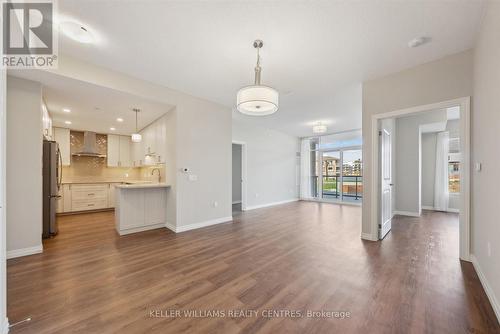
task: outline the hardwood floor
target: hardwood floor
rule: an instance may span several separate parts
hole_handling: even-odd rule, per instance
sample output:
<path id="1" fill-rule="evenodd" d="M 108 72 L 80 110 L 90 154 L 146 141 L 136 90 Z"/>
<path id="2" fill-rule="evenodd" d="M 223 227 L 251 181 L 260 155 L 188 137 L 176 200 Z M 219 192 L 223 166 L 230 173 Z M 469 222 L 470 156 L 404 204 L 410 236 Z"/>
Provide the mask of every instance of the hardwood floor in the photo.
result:
<path id="1" fill-rule="evenodd" d="M 162 229 L 119 237 L 114 230 L 112 212 L 60 217 L 60 235 L 44 243 L 44 253 L 8 261 L 8 316 L 11 324 L 30 316 L 33 320 L 10 329 L 12 333 L 300 333 L 500 333 L 500 328 L 472 265 L 458 261 L 458 217 L 453 214 L 425 212 L 422 218 L 395 217 L 392 231 L 381 243 L 360 240 L 361 207 L 307 202 L 298 202 L 237 214 L 233 222 L 178 234 Z M 307 317 L 306 310 L 351 312 L 346 318 Z M 197 319 L 180 314 L 168 317 L 168 310 L 179 311 L 199 310 L 211 311 L 213 317 L 199 313 Z M 248 311 L 247 317 L 230 313 L 236 309 Z M 282 314 L 272 314 L 269 310 L 281 310 Z"/>

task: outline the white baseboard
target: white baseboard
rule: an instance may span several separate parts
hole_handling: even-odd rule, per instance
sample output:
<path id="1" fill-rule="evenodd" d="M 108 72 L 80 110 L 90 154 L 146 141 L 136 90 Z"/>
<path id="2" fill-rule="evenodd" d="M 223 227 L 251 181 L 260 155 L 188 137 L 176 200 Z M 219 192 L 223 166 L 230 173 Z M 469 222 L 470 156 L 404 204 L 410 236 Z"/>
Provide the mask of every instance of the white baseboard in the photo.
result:
<path id="1" fill-rule="evenodd" d="M 7 334 L 9 331 L 9 322 L 7 317 L 5 317 L 2 322 L 1 325 L 1 326 L 0 330 L 2 334 Z"/>
<path id="2" fill-rule="evenodd" d="M 42 253 L 43 251 L 43 246 L 41 243 L 40 245 L 32 247 L 7 251 L 6 259 L 10 259 L 25 256 Z"/>
<path id="3" fill-rule="evenodd" d="M 232 204 L 234 205 L 235 204 L 239 204 L 243 202 L 240 200 L 237 201 L 233 201 Z"/>
<path id="4" fill-rule="evenodd" d="M 437 211 L 442 211 L 440 210 L 436 210 L 434 207 L 430 206 L 422 206 L 422 209 L 426 210 Z M 459 209 L 449 208 L 445 211 L 447 212 L 454 213 L 459 213 Z"/>
<path id="5" fill-rule="evenodd" d="M 174 232 L 176 232 L 176 227 L 172 224 L 168 222 L 165 225 L 166 228 Z"/>
<path id="6" fill-rule="evenodd" d="M 413 217 L 420 217 L 421 215 L 417 212 L 401 211 L 395 210 L 393 213 L 396 215 L 410 216 Z"/>
<path id="7" fill-rule="evenodd" d="M 479 263 L 477 259 L 474 254 L 471 254 L 471 257 L 472 263 L 476 272 L 485 291 L 487 296 L 499 322 L 500 322 L 500 304 L 493 291 L 487 279 L 482 271 Z"/>
<path id="8" fill-rule="evenodd" d="M 154 229 L 163 228 L 167 225 L 162 223 L 160 224 L 158 224 L 141 227 L 133 228 L 125 230 L 122 230 L 118 232 L 120 236 L 121 236 L 134 233 L 141 232 Z"/>
<path id="9" fill-rule="evenodd" d="M 251 206 L 247 206 L 244 211 L 247 211 L 262 208 L 274 206 L 288 203 L 297 201 L 300 199 L 296 198 L 292 198 L 294 199 L 289 199 L 287 200 L 269 203 L 259 205 Z"/>
<path id="10" fill-rule="evenodd" d="M 374 241 L 378 241 L 378 238 L 372 236 L 372 234 L 366 233 L 361 233 L 361 239 L 365 240 Z"/>
<path id="11" fill-rule="evenodd" d="M 225 223 L 233 220 L 232 216 L 227 216 L 229 217 L 224 217 L 206 221 L 202 222 L 185 225 L 174 227 L 172 224 L 166 227 L 178 233 L 196 229 L 205 227 L 218 224 Z"/>

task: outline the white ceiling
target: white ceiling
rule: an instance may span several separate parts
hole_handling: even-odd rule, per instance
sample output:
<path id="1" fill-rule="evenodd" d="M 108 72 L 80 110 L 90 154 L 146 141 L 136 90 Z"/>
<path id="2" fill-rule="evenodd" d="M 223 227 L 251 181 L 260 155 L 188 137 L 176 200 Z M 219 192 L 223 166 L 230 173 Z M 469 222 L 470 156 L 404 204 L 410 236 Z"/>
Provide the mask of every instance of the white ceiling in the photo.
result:
<path id="1" fill-rule="evenodd" d="M 135 114 L 131 108 L 137 108 L 142 109 L 138 116 L 138 129 L 140 130 L 170 110 L 172 106 L 148 100 L 140 97 L 65 77 L 48 72 L 36 71 L 15 71 L 15 76 L 37 81 L 42 83 L 42 95 L 53 121 L 54 126 L 69 128 L 77 130 L 89 130 L 101 133 L 113 133 L 129 135 L 135 132 Z M 68 108 L 72 111 L 68 114 L 62 110 Z M 123 118 L 123 122 L 118 122 L 116 118 Z M 72 125 L 67 125 L 64 121 L 71 121 Z M 111 126 L 117 129 L 111 132 Z"/>
<path id="2" fill-rule="evenodd" d="M 234 106 L 236 93 L 240 87 L 252 83 L 255 54 L 252 43 L 257 37 L 265 41 L 262 52 L 263 82 L 280 90 L 280 110 L 274 115 L 255 120 L 235 113 L 235 117 L 245 119 L 249 122 L 301 136 L 310 135 L 312 123 L 321 119 L 329 124 L 329 132 L 338 131 L 361 127 L 361 81 L 407 68 L 473 47 L 482 14 L 483 1 L 458 0 L 454 1 L 384 1 L 376 0 L 354 1 L 186 1 L 96 1 L 67 0 L 58 2 L 62 19 L 71 18 L 85 24 L 98 40 L 94 45 L 79 44 L 61 35 L 60 51 L 86 61 L 110 68 L 229 106 Z M 407 47 L 408 41 L 419 36 L 427 36 L 432 39 L 431 43 L 412 49 Z"/>

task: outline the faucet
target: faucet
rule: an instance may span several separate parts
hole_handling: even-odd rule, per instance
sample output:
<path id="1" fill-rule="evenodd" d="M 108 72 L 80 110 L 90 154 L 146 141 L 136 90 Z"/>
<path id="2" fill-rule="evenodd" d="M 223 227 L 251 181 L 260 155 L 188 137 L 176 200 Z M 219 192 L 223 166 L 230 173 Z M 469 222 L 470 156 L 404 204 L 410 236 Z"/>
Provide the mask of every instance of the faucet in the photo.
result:
<path id="1" fill-rule="evenodd" d="M 162 182 L 161 181 L 161 173 L 159 169 L 160 168 L 153 168 L 151 172 L 152 177 L 153 176 L 155 171 L 158 171 L 158 183 Z"/>

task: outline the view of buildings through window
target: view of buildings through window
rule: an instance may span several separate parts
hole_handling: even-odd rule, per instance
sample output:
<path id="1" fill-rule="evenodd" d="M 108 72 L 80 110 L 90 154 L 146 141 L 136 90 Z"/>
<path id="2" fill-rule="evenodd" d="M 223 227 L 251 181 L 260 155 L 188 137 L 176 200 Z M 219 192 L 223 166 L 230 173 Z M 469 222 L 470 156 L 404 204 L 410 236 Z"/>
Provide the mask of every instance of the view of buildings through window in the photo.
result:
<path id="1" fill-rule="evenodd" d="M 363 189 L 362 176 L 362 164 L 361 137 L 360 132 L 354 131 L 350 133 L 335 134 L 311 139 L 311 190 L 314 197 L 325 199 L 361 202 Z"/>
<path id="2" fill-rule="evenodd" d="M 460 191 L 460 163 L 457 161 L 449 161 L 448 164 L 448 189 L 449 193 L 459 193 Z"/>

